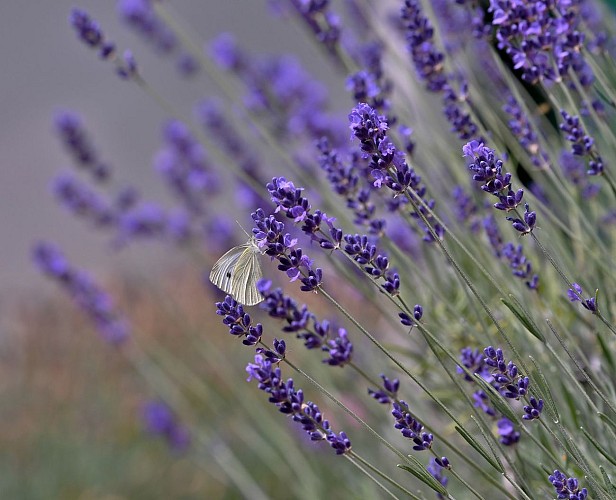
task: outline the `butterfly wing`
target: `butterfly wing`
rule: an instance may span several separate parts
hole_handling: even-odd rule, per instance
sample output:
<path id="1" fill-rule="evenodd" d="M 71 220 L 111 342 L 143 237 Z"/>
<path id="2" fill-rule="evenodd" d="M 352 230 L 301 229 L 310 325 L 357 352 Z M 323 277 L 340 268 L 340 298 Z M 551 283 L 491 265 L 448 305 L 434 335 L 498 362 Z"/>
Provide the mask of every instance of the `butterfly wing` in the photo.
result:
<path id="1" fill-rule="evenodd" d="M 213 267 L 209 277 L 211 282 L 226 293 L 234 295 L 232 291 L 233 281 L 233 277 L 238 261 L 247 249 L 248 249 L 251 244 L 247 243 L 235 247 L 226 252 L 222 257 L 220 257 Z"/>
<path id="2" fill-rule="evenodd" d="M 231 284 L 232 294 L 237 301 L 245 305 L 250 306 L 255 305 L 262 301 L 263 297 L 257 287 L 257 283 L 262 277 L 262 271 L 259 259 L 260 255 L 260 251 L 256 245 L 249 243 L 247 248 L 243 251 L 238 260 L 232 275 L 232 282 Z"/>

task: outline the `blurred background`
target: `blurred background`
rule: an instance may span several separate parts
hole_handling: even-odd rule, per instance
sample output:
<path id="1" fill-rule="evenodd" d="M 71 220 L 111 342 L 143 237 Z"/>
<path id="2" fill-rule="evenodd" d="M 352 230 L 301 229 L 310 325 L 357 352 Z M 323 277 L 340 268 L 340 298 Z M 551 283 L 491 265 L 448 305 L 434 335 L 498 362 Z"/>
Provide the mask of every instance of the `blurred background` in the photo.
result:
<path id="1" fill-rule="evenodd" d="M 134 52 L 142 72 L 170 99 L 180 112 L 189 113 L 196 101 L 214 93 L 204 78 L 182 79 L 175 70 L 173 60 L 163 60 L 117 17 L 114 2 L 57 0 L 53 2 L 1 2 L 0 20 L 4 74 L 0 81 L 0 109 L 6 120 L 0 135 L 2 158 L 2 181 L 0 185 L 0 291 L 14 292 L 30 285 L 40 286 L 41 282 L 30 262 L 30 247 L 37 238 L 55 240 L 86 267 L 95 270 L 130 262 L 131 266 L 149 261 L 140 254 L 135 260 L 123 252 L 119 255 L 109 251 L 106 238 L 97 234 L 77 219 L 70 217 L 56 204 L 50 192 L 50 179 L 61 170 L 70 170 L 70 161 L 53 129 L 53 117 L 58 111 L 68 109 L 76 112 L 82 117 L 99 153 L 110 163 L 121 180 L 138 184 L 146 195 L 164 200 L 165 189 L 157 174 L 153 174 L 152 159 L 160 143 L 162 123 L 169 116 L 136 86 L 119 79 L 111 67 L 102 62 L 78 40 L 68 22 L 72 7 L 84 8 L 99 22 L 105 34 L 122 49 L 129 48 Z M 174 9 L 191 24 L 203 41 L 207 42 L 222 32 L 233 32 L 240 43 L 256 53 L 295 53 L 309 70 L 322 69 L 322 61 L 316 48 L 296 25 L 270 15 L 266 1 L 239 0 L 203 2 L 195 0 L 181 0 L 173 3 Z M 343 78 L 335 78 L 325 72 L 318 77 L 325 82 L 337 82 L 329 88 L 345 97 L 339 109 L 347 109 L 351 98 L 345 95 Z"/>
<path id="2" fill-rule="evenodd" d="M 248 389 L 246 405 L 252 404 L 274 418 L 275 432 L 281 426 L 297 437 L 297 432 L 264 403 L 262 395 L 245 383 L 243 368 L 250 355 L 238 344 L 229 345 L 227 333 L 214 315 L 214 298 L 201 284 L 201 268 L 189 267 L 185 258 L 154 244 L 132 245 L 117 251 L 104 236 L 68 213 L 52 198 L 50 183 L 53 176 L 71 168 L 71 161 L 53 129 L 53 118 L 60 110 L 71 110 L 81 116 L 98 153 L 111 165 L 119 182 L 136 184 L 145 197 L 165 203 L 168 195 L 158 175 L 153 171 L 152 159 L 160 144 L 162 124 L 169 116 L 134 84 L 119 79 L 111 68 L 78 41 L 68 19 L 72 7 L 82 8 L 99 22 L 106 36 L 122 48 L 132 49 L 142 71 L 181 113 L 189 113 L 196 100 L 212 94 L 205 78 L 181 79 L 170 60 L 162 60 L 118 19 L 113 2 L 56 0 L 49 2 L 0 2 L 0 33 L 3 74 L 0 80 L 0 109 L 4 118 L 0 140 L 2 155 L 0 191 L 0 449 L 0 498 L 233 498 L 239 495 L 237 487 L 230 487 L 218 467 L 240 467 L 232 461 L 232 454 L 211 437 L 228 437 L 241 451 L 250 437 L 233 429 L 245 425 L 246 419 L 235 400 L 238 386 Z M 145 432 L 139 416 L 150 395 L 132 364 L 100 340 L 90 323 L 52 283 L 40 275 L 31 263 L 31 247 L 41 238 L 61 246 L 74 266 L 88 270 L 107 287 L 124 310 L 130 310 L 144 348 L 184 359 L 203 378 L 192 379 L 195 392 L 215 402 L 194 418 L 212 426 L 200 465 Z M 266 1 L 238 0 L 211 1 L 179 0 L 172 5 L 206 43 L 222 31 L 230 31 L 253 52 L 293 52 L 309 70 L 322 66 L 317 49 L 296 26 L 270 15 Z M 167 315 L 157 304 L 170 294 L 187 310 Z M 318 76 L 344 97 L 343 79 L 326 73 Z M 193 345 L 205 337 L 212 345 L 200 358 Z M 349 96 L 339 102 L 341 110 L 349 109 Z M 213 454 L 220 458 L 209 467 L 203 467 Z M 184 329 L 178 327 L 177 316 L 181 315 Z M 277 453 L 275 442 L 267 452 Z M 282 472 L 267 471 L 275 477 Z"/>
<path id="3" fill-rule="evenodd" d="M 78 40 L 68 20 L 72 7 L 86 10 L 120 50 L 132 49 L 142 75 L 180 116 L 190 116 L 197 101 L 220 93 L 204 73 L 193 79 L 180 76 L 172 59 L 161 57 L 118 18 L 115 2 L 56 0 L 49 2 L 0 2 L 0 53 L 4 69 L 0 84 L 0 107 L 4 118 L 1 140 L 0 221 L 0 450 L 0 499 L 247 498 L 379 498 L 382 492 L 339 460 L 326 445 L 310 443 L 305 434 L 267 402 L 266 396 L 246 381 L 245 366 L 255 353 L 232 337 L 215 314 L 214 302 L 223 296 L 203 279 L 214 261 L 226 248 L 181 252 L 168 245 L 145 241 L 118 247 L 108 234 L 71 215 L 52 196 L 51 181 L 58 173 L 76 171 L 52 124 L 59 112 L 69 110 L 80 116 L 95 150 L 113 169 L 114 183 L 137 186 L 143 199 L 169 207 L 174 200 L 152 163 L 161 148 L 163 125 L 171 115 L 133 82 L 119 79 L 112 66 Z M 355 103 L 345 88 L 345 76 L 335 70 L 301 26 L 271 14 L 271 0 L 177 0 L 163 3 L 187 23 L 204 46 L 222 32 L 231 32 L 248 54 L 293 54 L 308 73 L 327 87 L 331 111 L 342 120 L 346 135 L 347 114 Z M 32 246 L 41 239 L 60 246 L 74 267 L 89 271 L 132 321 L 130 349 L 117 349 L 103 342 L 90 321 L 53 282 L 40 275 L 31 260 Z M 346 370 L 324 369 L 320 355 L 308 354 L 297 343 L 289 350 L 306 372 L 319 371 L 319 382 L 331 389 L 364 420 L 378 423 L 378 430 L 387 437 L 397 434 L 384 408 L 373 401 Z M 365 302 L 354 313 L 358 321 L 413 365 L 415 375 L 439 387 L 428 358 L 405 338 L 393 337 L 392 321 Z M 396 462 L 347 416 L 308 385 L 305 399 L 318 401 L 334 428 L 352 433 L 354 450 L 363 448 L 383 470 L 396 470 Z M 424 118 L 435 122 L 416 132 L 428 152 L 436 144 L 457 162 L 460 152 L 441 147 L 450 127 L 435 110 L 440 109 L 438 97 L 422 94 L 421 104 L 410 98 L 406 111 L 422 124 Z M 238 190 L 227 188 L 208 209 L 229 215 L 232 237 L 245 238 L 232 219 L 236 219 L 249 231 L 249 210 L 237 207 Z M 331 318 L 336 327 L 345 323 L 311 294 L 295 293 L 300 304 L 305 301 L 320 318 Z M 367 373 L 378 374 L 386 368 L 360 348 L 363 339 L 355 339 L 355 356 Z M 293 175 L 262 140 L 261 160 L 278 175 Z M 352 304 L 359 291 L 342 278 L 335 283 L 334 294 Z M 234 117 L 254 144 L 260 137 L 243 117 L 239 96 Z M 430 400 L 414 401 L 436 417 L 429 424 L 451 435 L 455 429 L 440 423 Z M 253 309 L 255 321 L 264 322 L 269 337 L 280 336 L 279 324 Z M 421 86 L 403 71 L 393 71 L 408 96 Z M 173 420 L 176 432 L 169 440 L 151 431 L 164 420 Z M 466 323 L 455 320 L 446 333 L 463 340 Z M 455 390 L 446 386 L 440 398 L 456 398 Z M 468 299 L 445 284 L 460 305 Z M 158 405 L 163 398 L 175 408 L 173 413 Z M 430 295 L 429 287 L 416 286 L 419 294 Z M 404 250 L 414 259 L 413 240 Z M 397 11 L 401 3 L 397 0 L 385 3 Z M 287 146 L 287 154 L 295 153 L 298 142 Z M 413 394 L 420 392 L 412 384 L 407 390 Z M 353 4 L 340 0 L 335 8 Z M 449 187 L 446 178 L 437 185 Z M 426 175 L 441 176 L 436 169 Z"/>

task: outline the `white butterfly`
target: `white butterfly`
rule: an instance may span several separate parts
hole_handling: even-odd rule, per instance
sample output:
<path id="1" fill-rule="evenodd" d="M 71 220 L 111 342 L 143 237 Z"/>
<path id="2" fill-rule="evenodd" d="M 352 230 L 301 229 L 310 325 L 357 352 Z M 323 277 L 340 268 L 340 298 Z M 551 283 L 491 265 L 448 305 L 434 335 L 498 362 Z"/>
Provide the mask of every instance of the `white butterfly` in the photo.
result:
<path id="1" fill-rule="evenodd" d="M 235 247 L 226 252 L 214 265 L 209 277 L 211 282 L 223 291 L 231 295 L 238 302 L 247 306 L 252 306 L 261 302 L 264 298 L 257 288 L 257 283 L 262 277 L 262 271 L 259 259 L 260 250 L 253 236 L 247 243 Z"/>

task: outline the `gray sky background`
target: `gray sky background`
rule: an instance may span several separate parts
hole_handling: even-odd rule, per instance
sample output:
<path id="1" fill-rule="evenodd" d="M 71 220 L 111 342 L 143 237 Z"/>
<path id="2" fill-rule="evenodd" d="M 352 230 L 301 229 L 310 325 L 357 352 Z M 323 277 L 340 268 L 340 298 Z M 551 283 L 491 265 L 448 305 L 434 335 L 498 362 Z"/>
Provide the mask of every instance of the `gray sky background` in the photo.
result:
<path id="1" fill-rule="evenodd" d="M 142 73 L 186 113 L 192 104 L 209 93 L 204 79 L 188 83 L 176 75 L 172 61 L 160 59 L 117 19 L 114 0 L 0 0 L 0 56 L 2 60 L 0 82 L 0 111 L 2 118 L 0 138 L 0 294 L 4 296 L 47 285 L 30 264 L 30 249 L 34 241 L 43 238 L 58 244 L 75 264 L 91 269 L 96 275 L 114 267 L 147 263 L 160 260 L 160 252 L 138 245 L 118 255 L 111 251 L 106 238 L 65 212 L 52 198 L 49 187 L 51 178 L 63 169 L 70 169 L 71 163 L 52 130 L 52 117 L 58 109 L 72 109 L 81 115 L 102 158 L 112 164 L 118 179 L 134 182 L 153 198 L 165 192 L 151 165 L 151 159 L 158 147 L 161 125 L 166 116 L 149 98 L 134 85 L 116 78 L 111 66 L 98 60 L 96 55 L 77 40 L 67 20 L 72 7 L 85 8 L 101 25 L 107 38 L 115 41 L 120 48 L 131 48 L 136 56 Z M 224 30 L 235 33 L 241 43 L 252 51 L 295 52 L 306 66 L 322 67 L 315 48 L 294 24 L 278 20 L 268 12 L 265 0 L 177 0 L 172 3 L 176 11 L 189 20 L 205 42 Z"/>

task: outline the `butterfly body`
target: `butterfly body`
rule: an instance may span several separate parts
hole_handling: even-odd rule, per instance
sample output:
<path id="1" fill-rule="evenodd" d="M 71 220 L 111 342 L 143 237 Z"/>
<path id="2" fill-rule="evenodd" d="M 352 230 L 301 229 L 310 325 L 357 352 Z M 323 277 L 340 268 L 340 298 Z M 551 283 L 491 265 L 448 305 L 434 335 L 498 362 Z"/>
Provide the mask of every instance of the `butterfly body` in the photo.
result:
<path id="1" fill-rule="evenodd" d="M 263 298 L 256 285 L 262 277 L 262 272 L 259 260 L 261 251 L 252 237 L 247 243 L 235 247 L 226 252 L 214 265 L 210 274 L 210 281 L 224 292 L 230 294 L 236 301 L 247 306 L 257 305 Z"/>

